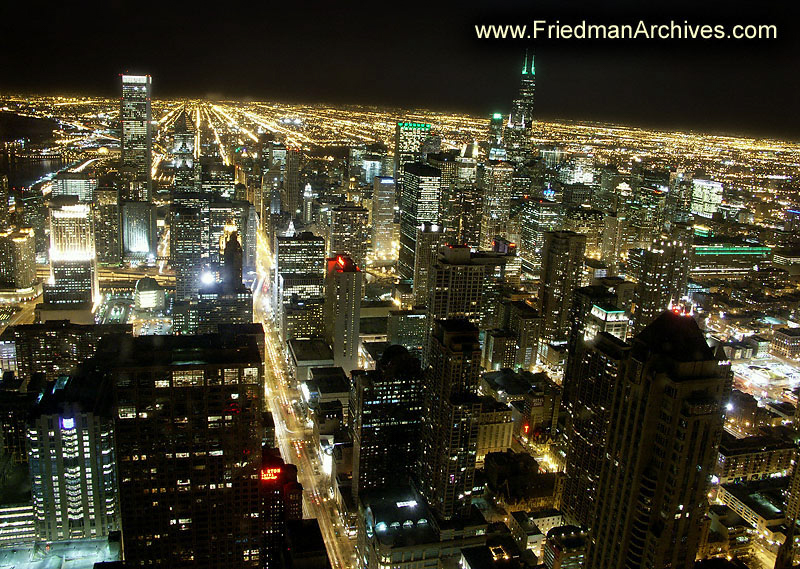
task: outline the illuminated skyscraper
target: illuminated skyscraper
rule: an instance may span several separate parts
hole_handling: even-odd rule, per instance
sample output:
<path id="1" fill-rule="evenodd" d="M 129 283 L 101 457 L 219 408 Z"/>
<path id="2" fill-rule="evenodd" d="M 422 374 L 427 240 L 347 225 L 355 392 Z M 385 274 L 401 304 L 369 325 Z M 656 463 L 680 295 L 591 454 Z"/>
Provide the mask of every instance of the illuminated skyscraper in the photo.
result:
<path id="1" fill-rule="evenodd" d="M 692 179 L 691 204 L 691 213 L 706 218 L 711 218 L 717 211 L 723 199 L 723 187 L 722 183 L 710 180 Z"/>
<path id="2" fill-rule="evenodd" d="M 120 236 L 121 216 L 119 201 L 119 190 L 113 187 L 103 187 L 95 189 L 94 194 L 93 207 L 95 214 L 96 249 L 98 262 L 109 264 L 119 264 L 122 260 L 122 253 Z"/>
<path id="3" fill-rule="evenodd" d="M 286 151 L 286 155 L 284 173 L 284 182 L 282 200 L 284 210 L 289 213 L 292 218 L 299 217 L 302 213 L 302 191 L 300 181 L 300 165 L 301 153 L 299 149 L 289 148 Z"/>
<path id="4" fill-rule="evenodd" d="M 415 306 L 427 306 L 430 297 L 431 273 L 446 235 L 443 227 L 439 225 L 424 223 L 417 229 L 416 238 L 416 244 L 414 274 L 413 282 L 414 302 Z"/>
<path id="5" fill-rule="evenodd" d="M 155 255 L 157 245 L 156 240 L 157 236 L 156 223 L 156 210 L 154 205 L 145 201 L 128 201 L 121 204 L 121 214 L 123 254 L 125 259 L 136 261 L 143 261 Z"/>
<path id="6" fill-rule="evenodd" d="M 34 232 L 32 228 L 23 228 L 18 231 L 12 231 L 0 232 L 0 288 L 6 288 L 20 290 L 31 288 L 36 282 L 36 264 Z"/>
<path id="7" fill-rule="evenodd" d="M 195 134 L 186 107 L 179 114 L 173 125 L 173 131 L 171 151 L 174 174 L 174 182 L 173 186 L 176 191 L 193 191 L 195 183 L 195 171 L 194 167 L 195 155 Z"/>
<path id="8" fill-rule="evenodd" d="M 368 210 L 359 206 L 348 204 L 335 207 L 331 213 L 331 219 L 329 249 L 331 255 L 349 255 L 355 264 L 361 267 L 366 266 L 366 256 L 368 244 L 369 232 L 368 228 L 369 216 Z"/>
<path id="9" fill-rule="evenodd" d="M 635 333 L 642 330 L 673 302 L 677 303 L 686 294 L 690 264 L 690 248 L 681 241 L 659 239 L 647 249 L 634 249 L 629 252 L 629 264 L 633 269 L 630 275 L 637 283 L 634 293 L 633 319 Z"/>
<path id="10" fill-rule="evenodd" d="M 550 231 L 557 231 L 563 228 L 564 213 L 562 204 L 554 201 L 539 199 L 533 199 L 526 202 L 522 214 L 520 255 L 522 259 L 522 270 L 527 274 L 539 277 L 542 271 L 542 258 L 545 241 L 545 234 Z"/>
<path id="11" fill-rule="evenodd" d="M 373 183 L 372 214 L 372 246 L 373 254 L 376 259 L 392 259 L 395 253 L 394 240 L 394 224 L 395 184 L 393 177 L 375 177 Z"/>
<path id="12" fill-rule="evenodd" d="M 400 245 L 398 271 L 401 279 L 412 280 L 414 275 L 414 257 L 416 249 L 416 230 L 424 223 L 439 224 L 440 220 L 441 170 L 422 163 L 408 163 L 404 168 L 404 179 L 401 191 Z"/>
<path id="13" fill-rule="evenodd" d="M 406 164 L 421 160 L 421 147 L 423 142 L 430 134 L 431 125 L 427 123 L 408 122 L 402 121 L 396 124 L 395 132 L 394 165 L 394 176 L 396 181 L 404 183 L 405 180 L 404 175 Z"/>
<path id="14" fill-rule="evenodd" d="M 120 118 L 122 132 L 121 139 L 121 158 L 123 166 L 131 169 L 134 174 L 134 185 L 132 190 L 125 198 L 140 201 L 150 201 L 151 197 L 152 138 L 151 93 L 151 77 L 147 75 L 122 75 L 122 92 Z"/>
<path id="15" fill-rule="evenodd" d="M 93 195 L 97 185 L 97 179 L 90 177 L 86 172 L 60 172 L 54 177 L 51 195 L 52 197 L 61 196 L 76 196 L 81 203 L 89 203 L 93 201 Z"/>
<path id="16" fill-rule="evenodd" d="M 540 312 L 544 318 L 543 337 L 548 342 L 566 342 L 570 328 L 569 311 L 573 293 L 580 285 L 583 266 L 586 237 L 570 231 L 546 232 L 543 250 L 542 277 L 539 292 Z"/>
<path id="17" fill-rule="evenodd" d="M 304 225 L 310 225 L 313 220 L 313 215 L 314 193 L 310 184 L 306 184 L 303 193 L 302 220 Z"/>
<path id="18" fill-rule="evenodd" d="M 481 227 L 481 250 L 488 250 L 492 249 L 492 242 L 495 236 L 507 237 L 509 233 L 510 208 L 511 204 L 512 180 L 514 169 L 510 163 L 490 161 L 478 170 L 478 182 L 483 191 Z"/>
<path id="19" fill-rule="evenodd" d="M 521 73 L 519 94 L 513 102 L 512 107 L 504 133 L 504 143 L 509 159 L 515 162 L 523 162 L 531 155 L 531 128 L 533 123 L 535 86 L 535 68 L 533 55 L 530 59 L 530 67 L 528 63 L 528 56 L 527 51 Z"/>
<path id="20" fill-rule="evenodd" d="M 730 363 L 714 353 L 697 324 L 691 317 L 665 312 L 638 334 L 624 357 L 608 408 L 607 440 L 601 461 L 596 498 L 596 506 L 590 528 L 594 538 L 589 549 L 587 566 L 597 569 L 625 567 L 667 567 L 687 569 L 694 566 L 708 506 L 707 497 L 718 456 L 718 447 L 723 425 L 723 408 L 728 399 L 732 378 Z"/>
<path id="21" fill-rule="evenodd" d="M 95 382 L 96 378 L 63 376 L 58 378 L 52 390 L 48 389 L 33 410 L 27 437 L 37 539 L 48 542 L 76 539 L 99 539 L 120 528 L 119 499 L 116 472 L 116 458 L 110 384 L 106 381 Z"/>
<path id="22" fill-rule="evenodd" d="M 264 536 L 264 542 L 260 557 L 253 560 L 260 561 L 260 567 L 267 569 L 283 568 L 282 554 L 286 545 L 287 521 L 302 519 L 302 498 L 303 486 L 297 482 L 297 467 L 284 461 L 277 449 L 263 449 L 262 454 L 261 470 L 259 475 L 260 483 L 259 489 L 261 504 L 259 515 L 262 519 Z M 253 557 L 253 552 L 248 556 Z"/>
<path id="23" fill-rule="evenodd" d="M 175 271 L 176 285 L 176 301 L 181 302 L 195 299 L 199 290 L 202 261 L 202 237 L 201 216 L 198 209 L 185 206 L 174 206 L 171 210 L 170 235 L 171 255 L 171 264 Z"/>
<path id="24" fill-rule="evenodd" d="M 99 296 L 99 291 L 95 244 L 94 221 L 91 205 L 78 203 L 76 197 L 68 196 L 52 201 L 50 212 L 50 259 L 52 284 L 45 286 L 45 302 L 64 306 L 93 305 Z"/>
<path id="25" fill-rule="evenodd" d="M 360 320 L 363 280 L 363 274 L 350 257 L 340 255 L 326 260 L 325 295 L 325 328 L 326 338 L 333 348 L 335 366 L 342 367 L 346 373 L 358 368 Z"/>

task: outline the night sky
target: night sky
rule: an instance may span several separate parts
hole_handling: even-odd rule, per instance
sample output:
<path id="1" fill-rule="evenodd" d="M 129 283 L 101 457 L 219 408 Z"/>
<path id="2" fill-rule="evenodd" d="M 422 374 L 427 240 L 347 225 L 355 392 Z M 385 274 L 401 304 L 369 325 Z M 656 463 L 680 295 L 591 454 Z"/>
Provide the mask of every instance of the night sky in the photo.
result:
<path id="1" fill-rule="evenodd" d="M 740 6 L 730 2 L 704 2 L 702 10 L 688 2 L 663 2 L 645 9 L 636 2 L 505 1 L 465 2 L 314 2 L 286 0 L 243 3 L 222 2 L 214 9 L 130 1 L 98 3 L 60 2 L 52 6 L 8 0 L 0 8 L 0 91 L 118 95 L 118 75 L 122 70 L 151 73 L 156 98 L 182 95 L 295 102 L 359 103 L 486 113 L 509 110 L 526 46 L 535 49 L 537 66 L 537 111 L 543 119 L 597 120 L 663 128 L 762 135 L 800 140 L 800 35 L 797 9 L 787 1 L 753 2 Z M 574 41 L 476 40 L 473 24 L 531 24 L 536 18 L 576 23 L 583 19 L 596 23 L 629 23 L 641 19 L 661 23 L 671 19 L 699 24 L 778 24 L 777 41 Z"/>

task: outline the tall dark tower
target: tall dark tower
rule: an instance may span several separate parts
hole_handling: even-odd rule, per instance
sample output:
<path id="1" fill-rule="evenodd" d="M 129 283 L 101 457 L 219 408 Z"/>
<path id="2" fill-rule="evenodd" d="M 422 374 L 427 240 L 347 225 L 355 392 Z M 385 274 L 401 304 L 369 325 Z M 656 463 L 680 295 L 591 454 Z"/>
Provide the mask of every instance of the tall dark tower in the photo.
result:
<path id="1" fill-rule="evenodd" d="M 513 102 L 504 134 L 504 141 L 508 158 L 516 163 L 523 162 L 529 157 L 531 150 L 530 142 L 534 108 L 535 82 L 535 68 L 533 56 L 530 57 L 530 68 L 528 62 L 528 54 L 526 50 L 524 63 L 522 67 L 520 89 L 517 97 Z"/>
<path id="2" fill-rule="evenodd" d="M 238 240 L 238 232 L 234 231 L 228 237 L 224 251 L 223 284 L 227 289 L 234 290 L 240 288 L 242 281 L 242 276 L 243 254 L 241 245 Z"/>

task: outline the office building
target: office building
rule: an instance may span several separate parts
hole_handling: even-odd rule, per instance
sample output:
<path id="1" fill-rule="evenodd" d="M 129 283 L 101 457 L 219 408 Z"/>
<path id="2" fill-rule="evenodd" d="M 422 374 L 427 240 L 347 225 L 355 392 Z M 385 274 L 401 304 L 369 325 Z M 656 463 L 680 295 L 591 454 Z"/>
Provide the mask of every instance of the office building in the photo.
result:
<path id="1" fill-rule="evenodd" d="M 48 311 L 52 308 L 77 309 L 90 312 L 94 304 L 99 298 L 99 291 L 96 256 L 93 212 L 90 204 L 77 203 L 77 198 L 69 195 L 52 201 L 50 211 L 50 244 L 51 284 L 45 285 L 44 306 Z"/>
<path id="2" fill-rule="evenodd" d="M 728 399 L 732 378 L 730 362 L 719 359 L 708 345 L 696 322 L 689 317 L 666 311 L 636 336 L 625 358 L 623 370 L 616 383 L 609 413 L 607 436 L 597 494 L 597 505 L 590 525 L 594 539 L 588 555 L 589 566 L 598 568 L 632 566 L 688 568 L 694 566 L 707 507 L 707 495 L 717 458 L 717 451 L 723 424 L 723 408 Z"/>
<path id="3" fill-rule="evenodd" d="M 202 221 L 200 209 L 187 206 L 173 206 L 171 210 L 170 232 L 171 258 L 171 264 L 175 272 L 175 302 L 183 302 L 195 299 L 199 291 L 202 265 Z"/>
<path id="4" fill-rule="evenodd" d="M 706 218 L 711 218 L 718 211 L 719 207 L 723 200 L 723 187 L 722 183 L 710 180 L 696 179 L 692 179 L 691 202 L 691 213 L 698 216 Z"/>
<path id="5" fill-rule="evenodd" d="M 283 192 L 281 198 L 284 211 L 288 212 L 292 218 L 299 217 L 302 213 L 302 206 L 303 200 L 300 179 L 300 172 L 301 150 L 294 148 L 286 148 L 285 157 Z"/>
<path id="6" fill-rule="evenodd" d="M 359 493 L 371 488 L 383 488 L 408 483 L 416 468 L 420 452 L 420 439 L 422 416 L 422 373 L 418 359 L 412 356 L 404 346 L 394 345 L 384 351 L 374 370 L 353 372 L 350 396 L 349 422 L 353 435 L 353 478 L 352 491 L 354 500 L 358 500 Z"/>
<path id="7" fill-rule="evenodd" d="M 573 526 L 560 526 L 548 530 L 542 553 L 544 564 L 547 569 L 580 569 L 585 566 L 587 549 L 590 541 L 590 535 L 579 527 Z"/>
<path id="8" fill-rule="evenodd" d="M 437 320 L 434 324 L 429 350 L 429 367 L 426 373 L 423 395 L 422 451 L 419 476 L 420 490 L 438 516 L 444 519 L 467 518 L 470 512 L 477 450 L 477 434 L 476 421 L 482 409 L 477 391 L 480 369 L 481 351 L 477 327 L 465 320 Z"/>
<path id="9" fill-rule="evenodd" d="M 541 276 L 545 238 L 546 233 L 552 231 L 560 231 L 563 227 L 563 208 L 561 204 L 554 201 L 533 199 L 527 201 L 523 207 L 521 225 L 520 255 L 522 259 L 522 270 L 527 274 L 537 278 Z"/>
<path id="10" fill-rule="evenodd" d="M 78 376 L 60 376 L 52 389 L 46 389 L 32 412 L 27 435 L 30 473 L 35 519 L 37 540 L 49 542 L 66 540 L 102 538 L 120 529 L 119 499 L 116 473 L 117 461 L 114 437 L 114 420 L 112 410 L 111 386 L 106 380 L 96 384 L 97 378 Z"/>
<path id="11" fill-rule="evenodd" d="M 520 87 L 518 96 L 514 99 L 503 136 L 503 142 L 509 159 L 518 163 L 524 162 L 531 156 L 531 131 L 533 119 L 535 88 L 535 70 L 534 57 L 530 55 L 530 67 L 528 61 L 528 54 L 526 54 L 520 77 Z"/>
<path id="12" fill-rule="evenodd" d="M 73 172 L 67 171 L 59 172 L 54 178 L 52 184 L 51 197 L 64 196 L 73 196 L 77 197 L 79 202 L 84 203 L 91 203 L 94 197 L 94 193 L 97 187 L 97 179 L 84 172 Z"/>
<path id="13" fill-rule="evenodd" d="M 260 552 L 250 550 L 249 556 L 254 565 L 269 569 L 283 568 L 283 556 L 286 545 L 288 524 L 293 521 L 302 520 L 302 496 L 303 488 L 297 479 L 297 467 L 284 461 L 277 449 L 266 449 L 262 450 L 261 468 L 259 475 L 260 486 L 259 490 L 261 505 L 259 515 L 263 525 L 264 544 Z"/>
<path id="14" fill-rule="evenodd" d="M 122 243 L 120 238 L 121 214 L 118 189 L 113 187 L 99 187 L 94 190 L 93 206 L 95 221 L 95 240 L 97 259 L 99 263 L 115 265 L 122 263 Z"/>
<path id="15" fill-rule="evenodd" d="M 409 163 L 404 168 L 403 184 L 401 189 L 400 244 L 398 270 L 401 279 L 412 280 L 414 275 L 414 257 L 416 249 L 416 230 L 424 223 L 440 224 L 440 214 L 439 209 L 441 189 L 441 171 L 423 163 Z"/>
<path id="16" fill-rule="evenodd" d="M 686 294 L 689 269 L 689 249 L 682 241 L 658 240 L 646 249 L 636 249 L 629 252 L 630 275 L 637 283 L 634 293 L 633 320 L 634 324 L 634 332 L 640 331 L 673 303 L 678 303 Z"/>
<path id="17" fill-rule="evenodd" d="M 404 310 L 393 310 L 389 312 L 387 324 L 387 341 L 391 344 L 403 345 L 414 356 L 421 359 L 428 328 L 427 321 L 427 313 L 426 309 L 408 309 Z"/>
<path id="18" fill-rule="evenodd" d="M 583 267 L 585 247 L 585 236 L 570 231 L 546 232 L 542 255 L 542 275 L 539 291 L 540 313 L 544 316 L 543 337 L 549 343 L 566 342 L 570 329 L 569 312 L 573 292 L 580 284 Z"/>
<path id="19" fill-rule="evenodd" d="M 358 267 L 366 267 L 366 259 L 369 237 L 369 213 L 367 209 L 354 205 L 342 205 L 334 208 L 331 212 L 331 220 L 329 246 L 329 255 L 348 255 Z"/>
<path id="20" fill-rule="evenodd" d="M 78 324 L 65 320 L 51 320 L 43 323 L 19 325 L 8 327 L 0 336 L 6 352 L 3 363 L 3 371 L 14 371 L 20 383 L 20 390 L 37 391 L 42 386 L 56 381 L 59 377 L 71 374 L 79 364 L 93 355 L 101 338 L 107 336 L 131 335 L 132 331 L 131 325 L 123 324 Z"/>
<path id="21" fill-rule="evenodd" d="M 414 302 L 415 306 L 427 306 L 429 301 L 431 284 L 431 272 L 446 237 L 445 227 L 435 224 L 424 223 L 417 229 L 415 241 L 416 246 L 414 260 L 414 273 L 413 280 Z"/>
<path id="22" fill-rule="evenodd" d="M 394 242 L 394 210 L 396 198 L 396 192 L 394 178 L 390 177 L 375 177 L 373 183 L 372 214 L 372 245 L 373 257 L 377 260 L 384 260 L 393 259 L 396 254 L 396 250 Z"/>
<path id="23" fill-rule="evenodd" d="M 121 160 L 123 167 L 130 169 L 134 175 L 133 184 L 125 198 L 134 201 L 151 201 L 152 133 L 151 95 L 152 81 L 150 75 L 121 75 L 122 92 L 120 116 L 121 130 Z"/>
<path id="24" fill-rule="evenodd" d="M 224 334 L 193 336 L 149 336 L 127 337 L 122 341 L 101 341 L 93 365 L 113 382 L 116 419 L 116 438 L 123 541 L 126 562 L 138 565 L 161 564 L 172 567 L 260 567 L 259 554 L 264 542 L 261 491 L 262 480 L 261 423 L 263 400 L 263 363 L 257 339 L 250 334 Z"/>
<path id="25" fill-rule="evenodd" d="M 0 288 L 21 291 L 32 288 L 37 283 L 36 266 L 35 236 L 32 228 L 23 228 L 18 231 L 8 231 L 0 232 Z"/>
<path id="26" fill-rule="evenodd" d="M 394 168 L 393 172 L 395 179 L 405 183 L 404 173 L 406 164 L 419 161 L 422 157 L 421 148 L 423 141 L 430 135 L 431 125 L 426 123 L 422 123 L 401 121 L 397 123 L 395 128 L 394 151 Z"/>
<path id="27" fill-rule="evenodd" d="M 349 256 L 338 256 L 326 260 L 325 294 L 325 337 L 333 349 L 334 365 L 343 368 L 347 373 L 358 368 L 358 363 L 361 303 L 362 299 L 363 275 L 360 269 Z"/>
<path id="28" fill-rule="evenodd" d="M 478 183 L 483 191 L 480 248 L 484 250 L 491 250 L 494 236 L 509 237 L 509 226 L 511 202 L 512 184 L 514 169 L 509 162 L 490 161 L 478 169 Z"/>
<path id="29" fill-rule="evenodd" d="M 121 218 L 123 255 L 126 260 L 137 261 L 154 260 L 157 244 L 156 209 L 153 204 L 143 201 L 126 201 L 121 204 Z"/>

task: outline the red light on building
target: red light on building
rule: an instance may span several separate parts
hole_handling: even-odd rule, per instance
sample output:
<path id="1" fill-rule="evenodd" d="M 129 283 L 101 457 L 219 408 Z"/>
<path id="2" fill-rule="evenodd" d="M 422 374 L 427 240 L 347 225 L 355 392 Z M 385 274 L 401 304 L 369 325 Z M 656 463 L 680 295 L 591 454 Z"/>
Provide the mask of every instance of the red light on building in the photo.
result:
<path id="1" fill-rule="evenodd" d="M 275 467 L 273 468 L 268 468 L 262 469 L 261 474 L 261 480 L 263 481 L 270 482 L 277 481 L 280 475 L 281 471 L 281 467 Z"/>
<path id="2" fill-rule="evenodd" d="M 337 259 L 338 264 L 342 267 L 346 266 L 345 265 L 345 262 L 343 257 L 339 256 Z"/>
<path id="3" fill-rule="evenodd" d="M 528 435 L 530 428 L 528 424 L 524 424 L 523 427 L 523 432 Z"/>

